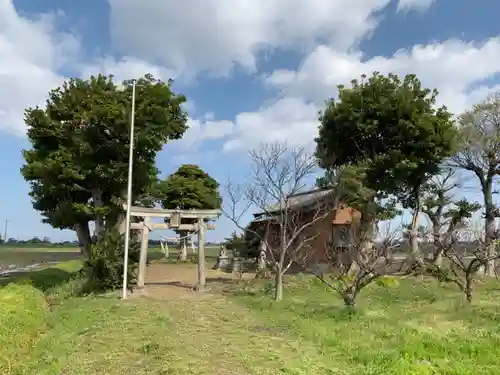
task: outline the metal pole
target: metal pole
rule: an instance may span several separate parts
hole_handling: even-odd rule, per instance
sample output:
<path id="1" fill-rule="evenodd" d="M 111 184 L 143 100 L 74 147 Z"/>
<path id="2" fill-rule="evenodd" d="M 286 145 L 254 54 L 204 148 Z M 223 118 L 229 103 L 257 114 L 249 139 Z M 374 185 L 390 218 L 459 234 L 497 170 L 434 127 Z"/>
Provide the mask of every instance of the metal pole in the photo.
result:
<path id="1" fill-rule="evenodd" d="M 127 298 L 127 282 L 128 260 L 129 251 L 130 233 L 130 214 L 132 202 L 132 183 L 133 161 L 134 135 L 135 111 L 135 99 L 136 83 L 137 82 L 133 81 L 132 86 L 132 101 L 131 110 L 130 129 L 129 152 L 128 180 L 127 183 L 127 195 L 126 218 L 124 259 L 123 285 L 122 296 L 123 300 Z"/>
<path id="2" fill-rule="evenodd" d="M 3 241 L 4 239 L 4 244 L 7 244 L 7 232 L 8 224 L 9 220 L 7 220 L 9 219 L 5 220 L 4 232 L 4 236 Z"/>

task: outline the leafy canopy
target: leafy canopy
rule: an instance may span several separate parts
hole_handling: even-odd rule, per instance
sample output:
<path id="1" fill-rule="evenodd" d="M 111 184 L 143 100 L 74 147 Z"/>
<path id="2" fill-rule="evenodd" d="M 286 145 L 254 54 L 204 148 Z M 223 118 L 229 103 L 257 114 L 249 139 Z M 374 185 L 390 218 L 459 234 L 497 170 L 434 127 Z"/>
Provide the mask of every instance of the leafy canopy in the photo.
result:
<path id="1" fill-rule="evenodd" d="M 30 182 L 34 207 L 45 216 L 45 221 L 58 228 L 69 228 L 79 220 L 87 221 L 97 215 L 105 215 L 110 225 L 121 210 L 120 206 L 125 197 L 127 180 L 132 81 L 125 81 L 121 86 L 115 83 L 112 76 L 97 75 L 87 80 L 76 78 L 68 80 L 60 87 L 50 92 L 45 108 L 30 108 L 26 110 L 25 121 L 28 127 L 28 138 L 32 144 L 31 148 L 23 152 L 26 163 L 22 168 L 23 177 Z M 164 82 L 156 79 L 149 74 L 137 80 L 136 99 L 133 192 L 135 197 L 144 193 L 156 178 L 158 172 L 155 166 L 155 156 L 170 139 L 180 139 L 187 128 L 186 115 L 181 106 L 185 100 L 184 96 L 174 94 L 171 88 L 172 82 Z M 102 200 L 102 208 L 91 199 L 100 196 Z"/>
<path id="2" fill-rule="evenodd" d="M 213 178 L 196 165 L 186 164 L 180 166 L 176 172 L 167 177 L 167 179 L 159 183 L 158 191 L 164 208 L 169 209 L 181 208 L 184 209 L 217 209 L 221 207 L 221 199 L 219 191 L 219 183 Z"/>
<path id="3" fill-rule="evenodd" d="M 241 250 L 246 247 L 244 246 L 246 245 L 245 238 L 245 233 L 241 233 L 239 234 L 235 231 L 233 231 L 230 236 L 224 239 L 224 244 L 228 250 L 232 250 L 237 249 Z"/>
<path id="4" fill-rule="evenodd" d="M 450 114 L 445 107 L 435 108 L 437 91 L 423 88 L 416 75 L 407 75 L 402 81 L 394 74 L 384 76 L 376 72 L 370 77 L 362 76 L 361 81 L 353 80 L 350 89 L 340 85 L 338 100 L 330 99 L 320 117 L 319 135 L 316 139 L 317 145 L 316 155 L 322 168 L 327 170 L 330 176 L 342 174 L 351 180 L 350 185 L 356 184 L 364 199 L 370 201 L 391 195 L 410 194 L 431 175 L 438 173 L 441 161 L 454 153 L 457 137 L 457 133 Z"/>

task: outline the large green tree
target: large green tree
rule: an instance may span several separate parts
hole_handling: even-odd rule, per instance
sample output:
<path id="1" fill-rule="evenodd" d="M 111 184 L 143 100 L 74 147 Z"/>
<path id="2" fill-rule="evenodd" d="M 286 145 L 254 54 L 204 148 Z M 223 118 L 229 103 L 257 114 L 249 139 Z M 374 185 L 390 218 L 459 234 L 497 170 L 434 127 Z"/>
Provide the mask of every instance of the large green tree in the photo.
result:
<path id="1" fill-rule="evenodd" d="M 163 207 L 167 209 L 173 209 L 177 208 L 188 209 L 218 209 L 221 205 L 221 199 L 219 191 L 219 183 L 197 165 L 185 164 L 179 167 L 177 171 L 170 175 L 163 181 L 159 183 L 159 192 Z"/>
<path id="2" fill-rule="evenodd" d="M 222 200 L 219 191 L 219 183 L 197 165 L 185 164 L 180 166 L 178 170 L 167 177 L 164 181 L 160 181 L 156 189 L 158 196 L 163 208 L 170 209 L 220 209 Z M 181 243 L 181 259 L 185 259 L 187 255 L 186 241 L 188 232 L 178 232 L 182 239 Z"/>
<path id="3" fill-rule="evenodd" d="M 351 201 L 361 200 L 362 223 L 367 224 L 366 229 L 371 228 L 379 215 L 385 212 L 380 205 L 389 198 L 401 195 L 414 206 L 414 214 L 412 224 L 412 243 L 414 248 L 416 244 L 417 217 L 420 211 L 420 189 L 429 177 L 439 172 L 439 167 L 444 159 L 452 155 L 455 150 L 457 134 L 451 115 L 444 107 L 436 107 L 437 91 L 423 88 L 416 75 L 408 75 L 401 79 L 393 74 L 385 76 L 376 72 L 370 77 L 362 76 L 360 80 L 353 80 L 350 87 L 339 86 L 338 100 L 331 99 L 320 117 L 320 126 L 316 152 L 320 165 L 328 171 L 327 177 L 336 176 L 338 184 L 343 185 L 346 195 L 350 195 Z"/>
<path id="4" fill-rule="evenodd" d="M 26 163 L 22 169 L 22 174 L 32 187 L 31 195 L 35 209 L 41 211 L 45 221 L 58 228 L 75 229 L 82 247 L 87 250 L 90 239 L 88 225 L 89 220 L 95 220 L 97 236 L 101 235 L 104 228 L 120 227 L 123 231 L 123 212 L 122 207 L 126 194 L 132 90 L 132 80 L 126 81 L 119 85 L 109 76 L 97 75 L 87 80 L 75 78 L 67 81 L 60 87 L 51 91 L 44 108 L 30 108 L 26 110 L 25 121 L 28 127 L 28 137 L 33 147 L 23 152 Z M 135 142 L 134 153 L 133 200 L 142 196 L 155 180 L 158 172 L 155 166 L 155 156 L 170 139 L 180 139 L 187 128 L 186 115 L 181 106 L 185 100 L 184 96 L 175 94 L 171 89 L 172 81 L 164 82 L 148 75 L 136 80 Z"/>

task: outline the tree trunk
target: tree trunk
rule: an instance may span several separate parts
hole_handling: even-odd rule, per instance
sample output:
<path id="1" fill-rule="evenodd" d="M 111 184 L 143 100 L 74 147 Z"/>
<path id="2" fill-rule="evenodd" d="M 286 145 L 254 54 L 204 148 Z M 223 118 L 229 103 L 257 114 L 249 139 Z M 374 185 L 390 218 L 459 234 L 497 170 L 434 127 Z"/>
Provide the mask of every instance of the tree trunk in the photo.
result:
<path id="1" fill-rule="evenodd" d="M 342 296 L 345 306 L 349 308 L 355 308 L 356 304 L 356 293 L 354 293 L 350 291 L 346 292 L 342 295 Z"/>
<path id="2" fill-rule="evenodd" d="M 363 262 L 364 255 L 371 253 L 373 250 L 373 246 L 376 233 L 376 222 L 372 215 L 366 214 L 362 214 L 358 230 L 356 237 L 352 239 L 354 246 L 348 248 L 349 270 L 347 275 L 353 275 L 359 271 L 360 267 L 359 262 Z M 360 244 L 360 249 L 355 245 Z"/>
<path id="3" fill-rule="evenodd" d="M 348 268 L 347 275 L 350 276 L 355 276 L 360 269 L 360 267 L 357 261 L 357 260 L 353 259 L 355 260 L 351 260 L 349 264 L 348 262 Z M 343 266 L 345 266 L 344 264 Z"/>
<path id="4" fill-rule="evenodd" d="M 441 233 L 441 224 L 439 223 L 439 219 L 434 219 L 436 220 L 432 220 L 433 234 L 433 242 L 434 248 L 432 261 L 435 266 L 440 267 L 442 266 L 443 256 L 443 249 L 444 251 L 442 240 L 443 242 L 443 237 Z"/>
<path id="5" fill-rule="evenodd" d="M 413 214 L 410 231 L 410 239 L 412 258 L 416 265 L 421 266 L 424 264 L 423 258 L 419 248 L 418 237 L 418 229 L 420 209 L 420 194 L 419 189 L 415 189 L 414 196 L 416 204 Z"/>
<path id="6" fill-rule="evenodd" d="M 486 212 L 485 226 L 486 226 L 485 230 L 486 254 L 488 258 L 493 258 L 495 254 L 496 246 L 494 242 L 495 226 L 495 218 L 492 212 Z M 485 274 L 490 277 L 495 276 L 495 260 L 491 260 L 487 262 L 485 270 Z M 493 207 L 488 207 L 487 210 L 489 211 L 493 211 Z"/>
<path id="7" fill-rule="evenodd" d="M 125 233 L 126 219 L 126 212 L 122 210 L 116 212 L 114 212 L 108 215 L 107 215 L 105 223 L 105 230 L 116 230 L 122 235 L 126 234 Z"/>
<path id="8" fill-rule="evenodd" d="M 74 229 L 76 233 L 81 253 L 83 255 L 87 258 L 90 258 L 91 252 L 91 239 L 89 227 L 87 222 L 82 222 L 74 225 Z"/>
<path id="9" fill-rule="evenodd" d="M 288 250 L 287 245 L 288 240 L 287 233 L 287 224 L 288 218 L 285 213 L 285 219 L 282 223 L 280 227 L 280 251 L 278 264 L 275 265 L 276 274 L 275 275 L 275 288 L 274 301 L 281 301 L 283 298 L 283 269 L 285 262 L 285 257 Z"/>
<path id="10" fill-rule="evenodd" d="M 116 207 L 111 213 L 107 215 L 104 225 L 106 230 L 117 230 L 121 235 L 125 235 L 126 217 L 126 211 L 121 207 Z M 121 199 L 126 203 L 127 193 L 126 195 L 126 188 L 121 195 Z"/>
<path id="11" fill-rule="evenodd" d="M 435 266 L 440 267 L 442 266 L 443 258 L 443 254 L 442 250 L 439 250 L 435 255 L 433 261 L 433 262 Z"/>
<path id="12" fill-rule="evenodd" d="M 101 240 L 102 234 L 104 230 L 104 220 L 101 214 L 97 214 L 95 218 L 95 235 L 97 236 L 97 240 Z M 92 198 L 94 205 L 95 208 L 100 209 L 103 207 L 102 195 L 102 191 L 97 188 L 92 190 Z"/>
<path id="13" fill-rule="evenodd" d="M 274 300 L 277 301 L 281 301 L 283 298 L 283 275 L 281 267 L 278 266 L 277 268 L 276 266 L 275 281 Z"/>
<path id="14" fill-rule="evenodd" d="M 495 207 L 493 203 L 492 192 L 492 179 L 488 178 L 483 189 L 485 210 L 485 239 L 487 255 L 489 257 L 493 257 L 495 250 L 495 245 L 493 240 L 495 233 L 495 212 L 494 214 Z M 485 272 L 487 276 L 495 276 L 495 262 L 496 261 L 492 260 L 487 263 Z"/>
<path id="15" fill-rule="evenodd" d="M 418 235 L 416 231 L 417 230 L 412 229 L 410 232 L 410 241 L 412 258 L 414 262 L 418 265 L 422 265 L 423 263 L 423 258 L 420 252 L 418 240 Z"/>
<path id="16" fill-rule="evenodd" d="M 466 277 L 465 284 L 465 290 L 464 290 L 466 297 L 467 301 L 470 303 L 472 302 L 473 284 L 473 280 L 471 276 L 467 275 Z"/>
<path id="17" fill-rule="evenodd" d="M 126 230 L 126 209 L 124 210 L 121 208 L 117 216 L 116 225 L 116 226 L 121 234 L 124 235 Z M 122 201 L 125 203 L 127 202 L 128 194 L 127 189 L 128 188 L 124 187 L 121 194 Z"/>

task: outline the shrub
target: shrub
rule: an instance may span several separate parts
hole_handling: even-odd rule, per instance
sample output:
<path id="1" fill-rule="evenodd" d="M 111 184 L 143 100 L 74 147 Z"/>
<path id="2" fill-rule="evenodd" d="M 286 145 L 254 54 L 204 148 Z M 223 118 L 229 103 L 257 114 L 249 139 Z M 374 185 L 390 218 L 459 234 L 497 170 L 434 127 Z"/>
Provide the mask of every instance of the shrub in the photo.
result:
<path id="1" fill-rule="evenodd" d="M 121 287 L 123 282 L 124 258 L 124 235 L 122 235 L 116 230 L 105 232 L 101 239 L 93 246 L 89 260 L 85 262 L 84 271 L 88 282 L 87 291 L 95 291 L 100 292 L 104 291 L 115 290 Z M 131 241 L 129 246 L 128 267 L 128 287 L 131 291 L 136 282 L 138 265 L 140 253 L 140 244 L 133 240 L 134 236 L 131 236 Z"/>
<path id="2" fill-rule="evenodd" d="M 43 292 L 31 286 L 30 281 L 24 281 L 17 284 L 13 283 L 8 285 L 0 290 L 0 374 L 10 374 L 12 369 L 20 365 L 32 347 L 39 333 L 46 326 L 49 310 L 48 304 L 45 301 Z"/>

